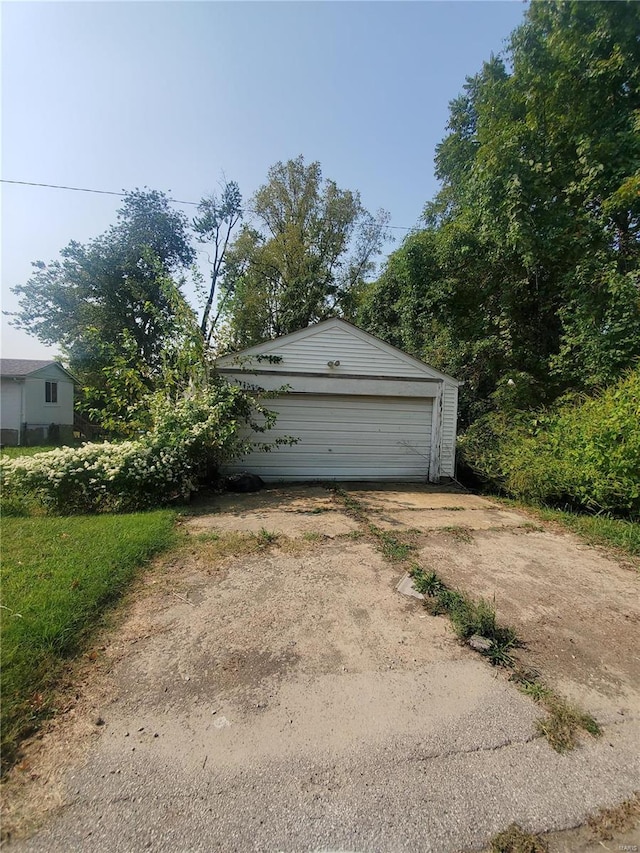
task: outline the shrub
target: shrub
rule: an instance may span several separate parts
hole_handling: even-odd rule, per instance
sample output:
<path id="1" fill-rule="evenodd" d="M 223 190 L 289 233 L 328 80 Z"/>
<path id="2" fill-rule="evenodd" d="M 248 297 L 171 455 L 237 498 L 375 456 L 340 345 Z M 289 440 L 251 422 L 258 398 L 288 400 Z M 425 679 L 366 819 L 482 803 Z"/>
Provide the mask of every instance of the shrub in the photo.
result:
<path id="1" fill-rule="evenodd" d="M 203 477 L 212 477 L 222 464 L 245 454 L 251 445 L 245 426 L 264 432 L 273 424 L 275 416 L 241 389 L 220 380 L 209 387 L 193 392 L 176 402 L 159 397 L 150 398 L 150 408 L 153 427 L 138 439 L 120 442 L 88 443 L 78 448 L 62 448 L 28 457 L 0 460 L 4 500 L 8 506 L 20 506 L 19 496 L 28 495 L 52 511 L 67 513 L 125 511 L 160 505 L 189 496 Z M 261 415 L 261 424 L 256 421 L 255 414 Z"/>
<path id="2" fill-rule="evenodd" d="M 594 397 L 566 399 L 547 411 L 535 413 L 493 413 L 482 418 L 470 427 L 460 441 L 461 454 L 464 461 L 486 482 L 514 497 L 543 502 L 567 503 L 593 511 L 637 515 L 640 511 L 640 370 L 636 369 L 613 386 Z"/>

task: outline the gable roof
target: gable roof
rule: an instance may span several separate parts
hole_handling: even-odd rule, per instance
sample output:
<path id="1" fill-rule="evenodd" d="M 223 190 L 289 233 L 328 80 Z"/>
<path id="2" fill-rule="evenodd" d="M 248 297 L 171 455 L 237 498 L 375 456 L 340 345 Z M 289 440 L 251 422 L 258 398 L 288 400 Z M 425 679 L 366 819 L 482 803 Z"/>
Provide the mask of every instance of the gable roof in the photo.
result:
<path id="1" fill-rule="evenodd" d="M 13 378 L 25 378 L 38 371 L 51 366 L 55 366 L 68 375 L 72 381 L 76 381 L 74 377 L 58 362 L 54 360 L 18 359 L 2 358 L 0 361 L 0 375 L 4 377 Z"/>
<path id="2" fill-rule="evenodd" d="M 451 376 L 437 370 L 421 360 L 340 318 L 334 317 L 296 331 L 262 343 L 237 352 L 225 354 L 217 360 L 217 365 L 225 367 L 232 366 L 235 360 L 256 355 L 266 355 L 330 329 L 338 328 L 361 340 L 366 342 L 380 350 L 392 359 L 401 361 L 433 377 L 445 380 L 457 386 L 463 383 Z M 255 372 L 254 368 L 247 368 L 248 372 Z"/>

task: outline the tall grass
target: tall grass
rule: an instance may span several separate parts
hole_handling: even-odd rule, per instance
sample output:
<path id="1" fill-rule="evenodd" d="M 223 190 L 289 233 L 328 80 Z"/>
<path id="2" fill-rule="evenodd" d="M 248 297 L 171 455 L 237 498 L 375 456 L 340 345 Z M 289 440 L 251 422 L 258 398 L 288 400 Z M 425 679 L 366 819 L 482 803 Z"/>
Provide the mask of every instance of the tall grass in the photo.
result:
<path id="1" fill-rule="evenodd" d="M 590 515 L 560 510 L 548 507 L 537 506 L 533 508 L 534 512 L 544 520 L 556 522 L 574 532 L 590 544 L 611 547 L 625 554 L 640 556 L 640 523 L 624 519 L 613 518 L 605 515 Z"/>

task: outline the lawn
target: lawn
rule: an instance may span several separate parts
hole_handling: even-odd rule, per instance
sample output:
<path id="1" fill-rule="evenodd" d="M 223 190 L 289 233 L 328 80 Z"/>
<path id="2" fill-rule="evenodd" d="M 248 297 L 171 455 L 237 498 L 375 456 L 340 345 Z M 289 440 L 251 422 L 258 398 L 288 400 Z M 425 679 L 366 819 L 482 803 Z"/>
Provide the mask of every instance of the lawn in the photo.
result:
<path id="1" fill-rule="evenodd" d="M 52 712 L 53 692 L 65 663 L 84 648 L 94 629 L 102 623 L 106 608 L 118 599 L 140 566 L 154 554 L 170 546 L 175 539 L 173 511 L 163 511 L 117 515 L 23 518 L 4 518 L 2 524 L 2 667 L 1 680 L 2 702 L 2 761 L 5 768 L 15 760 L 20 740 L 34 730 L 42 719 Z"/>
<path id="2" fill-rule="evenodd" d="M 11 459 L 23 456 L 32 456 L 39 453 L 48 452 L 57 449 L 56 446 L 50 445 L 43 446 L 11 446 L 5 447 L 0 450 L 0 455 L 5 457 Z"/>

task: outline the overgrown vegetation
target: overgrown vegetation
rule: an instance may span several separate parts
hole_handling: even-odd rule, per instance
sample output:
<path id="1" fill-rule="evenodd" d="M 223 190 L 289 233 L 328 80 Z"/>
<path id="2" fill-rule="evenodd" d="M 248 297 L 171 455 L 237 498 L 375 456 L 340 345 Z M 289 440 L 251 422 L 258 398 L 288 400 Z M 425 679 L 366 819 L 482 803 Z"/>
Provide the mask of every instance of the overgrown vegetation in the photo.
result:
<path id="1" fill-rule="evenodd" d="M 424 228 L 410 235 L 388 259 L 383 274 L 363 291 L 358 318 L 362 327 L 464 381 L 460 391 L 460 427 L 469 428 L 460 445 L 467 463 L 493 488 L 518 497 L 629 516 L 640 512 L 640 407 L 638 361 L 640 357 L 640 51 L 640 6 L 635 2 L 601 3 L 536 2 L 528 5 L 523 24 L 515 30 L 503 55 L 491 57 L 450 104 L 448 131 L 436 151 L 436 173 L 442 188 L 424 210 Z"/>
<path id="2" fill-rule="evenodd" d="M 490 410 L 517 409 L 525 411 L 547 405 L 570 390 L 588 392 L 613 383 L 640 358 L 638 279 L 640 271 L 640 47 L 636 35 L 640 27 L 640 7 L 634 2 L 604 3 L 539 2 L 528 5 L 523 24 L 515 30 L 503 54 L 491 57 L 450 104 L 447 132 L 436 151 L 436 173 L 442 188 L 424 210 L 425 229 L 413 234 L 390 256 L 382 276 L 364 291 L 359 318 L 363 327 L 462 380 L 461 409 L 463 427 Z"/>
<path id="3" fill-rule="evenodd" d="M 174 542 L 174 514 L 168 510 L 117 516 L 89 517 L 2 519 L 2 636 L 2 761 L 5 768 L 15 760 L 20 740 L 34 731 L 42 720 L 53 712 L 54 689 L 67 661 L 83 649 L 96 627 L 102 624 L 106 608 L 118 599 L 142 563 Z"/>
<path id="4" fill-rule="evenodd" d="M 514 497 L 540 502 L 568 504 L 592 511 L 602 511 L 635 516 L 640 515 L 640 370 L 636 369 L 597 396 L 566 401 L 534 414 L 496 412 L 479 419 L 466 432 L 459 444 L 463 460 L 490 486 Z"/>
<path id="5" fill-rule="evenodd" d="M 210 481 L 217 476 L 220 465 L 244 454 L 254 444 L 241 432 L 244 426 L 263 432 L 273 424 L 275 415 L 240 388 L 220 380 L 173 400 L 158 394 L 147 400 L 151 428 L 137 440 L 118 442 L 88 443 L 78 448 L 63 448 L 32 456 L 0 460 L 5 510 L 12 515 L 28 513 L 25 500 L 38 502 L 45 509 L 64 514 L 135 510 L 187 499 L 203 480 Z M 276 444 L 288 441 L 281 438 L 274 440 Z"/>

